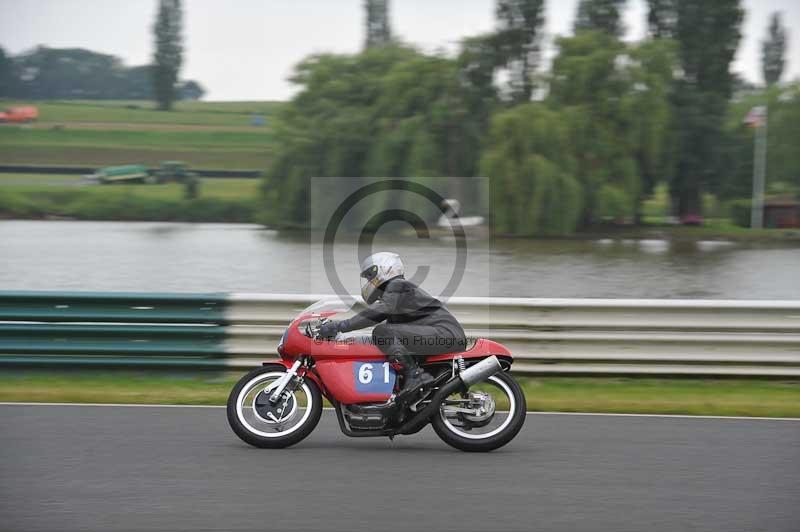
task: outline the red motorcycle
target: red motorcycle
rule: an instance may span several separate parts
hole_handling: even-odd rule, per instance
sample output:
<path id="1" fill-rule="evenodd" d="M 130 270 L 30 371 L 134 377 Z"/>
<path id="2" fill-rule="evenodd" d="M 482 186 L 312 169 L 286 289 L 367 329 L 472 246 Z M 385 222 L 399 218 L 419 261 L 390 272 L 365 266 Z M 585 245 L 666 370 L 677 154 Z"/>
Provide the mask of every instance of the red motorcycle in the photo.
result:
<path id="1" fill-rule="evenodd" d="M 269 362 L 244 376 L 232 390 L 227 403 L 227 417 L 232 430 L 246 443 L 260 448 L 282 448 L 298 443 L 312 432 L 321 418 L 323 396 L 333 405 L 342 433 L 354 437 L 396 436 L 414 434 L 430 423 L 438 436 L 449 445 L 464 451 L 492 451 L 510 442 L 523 426 L 526 415 L 526 401 L 520 386 L 508 372 L 514 359 L 502 344 L 479 338 L 468 351 L 427 357 L 421 364 L 435 379 L 433 386 L 411 404 L 395 401 L 395 392 L 400 389 L 397 369 L 373 343 L 370 334 L 363 331 L 341 334 L 333 341 L 319 338 L 319 327 L 332 316 L 348 309 L 341 300 L 323 300 L 303 310 L 284 332 L 278 346 L 279 361 Z"/>

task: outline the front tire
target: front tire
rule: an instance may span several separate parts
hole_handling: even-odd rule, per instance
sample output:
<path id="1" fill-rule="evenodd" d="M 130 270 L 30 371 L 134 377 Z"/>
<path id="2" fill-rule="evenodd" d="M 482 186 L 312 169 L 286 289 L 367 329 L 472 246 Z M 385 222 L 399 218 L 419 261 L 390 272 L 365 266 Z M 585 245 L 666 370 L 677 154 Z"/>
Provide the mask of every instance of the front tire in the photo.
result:
<path id="1" fill-rule="evenodd" d="M 322 412 L 322 398 L 318 386 L 310 379 L 305 379 L 295 390 L 284 392 L 282 397 L 283 402 L 275 406 L 274 413 L 271 406 L 265 404 L 263 398 L 265 394 L 263 389 L 286 373 L 286 368 L 279 364 L 269 364 L 248 373 L 235 385 L 229 396 L 227 404 L 227 416 L 229 424 L 236 435 L 245 442 L 258 448 L 283 448 L 296 444 L 308 436 L 314 429 L 320 420 Z M 269 411 L 268 416 L 264 416 L 265 408 Z M 284 414 L 283 410 L 289 410 L 288 414 Z M 280 417 L 276 418 L 275 413 Z"/>
<path id="2" fill-rule="evenodd" d="M 468 452 L 486 452 L 494 450 L 507 444 L 519 433 L 526 419 L 526 401 L 524 393 L 519 384 L 507 372 L 502 371 L 477 384 L 473 388 L 484 387 L 498 391 L 492 393 L 503 393 L 507 402 L 508 412 L 503 419 L 478 422 L 471 424 L 467 421 L 462 425 L 458 425 L 458 415 L 446 414 L 446 406 L 443 404 L 439 411 L 431 418 L 431 423 L 436 433 L 444 442 L 457 449 Z M 495 412 L 492 417 L 502 413 Z M 500 404 L 505 407 L 504 403 Z"/>

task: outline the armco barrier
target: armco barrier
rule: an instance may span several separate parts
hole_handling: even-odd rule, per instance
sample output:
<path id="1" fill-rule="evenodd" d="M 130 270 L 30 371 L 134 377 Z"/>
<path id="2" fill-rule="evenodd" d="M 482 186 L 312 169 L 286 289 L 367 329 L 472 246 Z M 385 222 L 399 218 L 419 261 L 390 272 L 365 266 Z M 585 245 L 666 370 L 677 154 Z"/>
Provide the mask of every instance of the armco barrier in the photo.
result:
<path id="1" fill-rule="evenodd" d="M 449 300 L 447 305 L 464 325 L 469 337 L 488 337 L 504 343 L 516 356 L 515 372 L 535 374 L 721 375 L 800 377 L 800 301 L 653 300 L 478 298 L 460 297 Z M 275 355 L 274 349 L 287 323 L 303 308 L 323 297 L 318 295 L 110 293 L 80 292 L 0 292 L 0 365 L 76 366 L 80 365 L 218 367 L 247 367 Z"/>

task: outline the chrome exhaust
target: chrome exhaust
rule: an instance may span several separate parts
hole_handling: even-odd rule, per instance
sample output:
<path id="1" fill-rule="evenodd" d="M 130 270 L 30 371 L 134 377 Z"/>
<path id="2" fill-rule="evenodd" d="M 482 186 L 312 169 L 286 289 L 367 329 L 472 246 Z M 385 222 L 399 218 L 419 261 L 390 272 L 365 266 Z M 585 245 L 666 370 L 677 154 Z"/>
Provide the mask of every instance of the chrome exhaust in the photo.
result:
<path id="1" fill-rule="evenodd" d="M 469 387 L 497 373 L 502 370 L 502 367 L 497 356 L 493 355 L 466 369 L 459 374 L 459 376 L 465 387 Z"/>

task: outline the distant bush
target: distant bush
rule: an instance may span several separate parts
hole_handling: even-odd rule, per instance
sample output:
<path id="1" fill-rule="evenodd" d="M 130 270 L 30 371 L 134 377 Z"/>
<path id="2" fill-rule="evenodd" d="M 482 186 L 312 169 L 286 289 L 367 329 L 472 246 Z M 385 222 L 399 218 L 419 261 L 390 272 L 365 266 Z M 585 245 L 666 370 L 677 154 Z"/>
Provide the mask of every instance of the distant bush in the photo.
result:
<path id="1" fill-rule="evenodd" d="M 0 190 L 0 217 L 11 218 L 39 218 L 49 216 L 62 216 L 85 220 L 161 221 L 212 222 L 236 222 L 247 223 L 255 221 L 256 204 L 257 200 L 249 198 L 228 198 L 210 197 L 187 200 L 139 195 L 132 189 L 120 189 L 110 191 L 106 188 L 43 189 L 38 187 L 20 191 Z"/>
<path id="2" fill-rule="evenodd" d="M 624 189 L 611 185 L 607 184 L 602 186 L 597 196 L 597 203 L 596 212 L 600 219 L 604 220 L 619 221 L 632 217 L 634 212 L 634 201 Z"/>
<path id="3" fill-rule="evenodd" d="M 701 196 L 702 208 L 702 213 L 705 218 L 716 218 L 723 217 L 722 208 L 718 199 L 714 194 L 706 193 Z"/>
<path id="4" fill-rule="evenodd" d="M 238 222 L 243 223 L 254 222 L 258 201 L 249 199 L 198 198 L 193 200 L 181 201 L 177 211 L 179 221 L 200 222 L 208 221 L 221 222 Z"/>
<path id="5" fill-rule="evenodd" d="M 775 181 L 767 184 L 767 194 L 773 196 L 778 196 L 788 198 L 796 198 L 800 193 L 800 187 L 792 183 L 783 181 Z"/>
<path id="6" fill-rule="evenodd" d="M 124 220 L 128 221 L 145 220 L 160 220 L 169 221 L 174 219 L 174 213 L 179 202 L 160 198 L 144 198 L 125 191 L 127 193 L 111 195 L 91 194 L 81 195 L 63 206 L 64 215 L 81 219 L 102 220 Z"/>
<path id="7" fill-rule="evenodd" d="M 747 199 L 738 199 L 736 200 L 732 200 L 728 202 L 727 207 L 729 217 L 734 224 L 741 227 L 750 227 L 751 215 L 751 200 Z"/>

